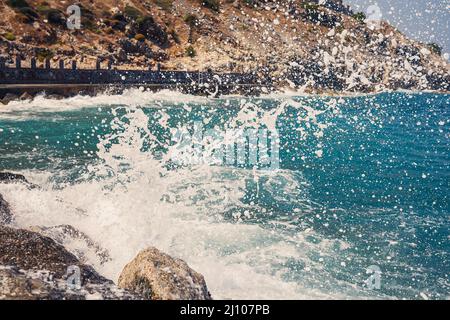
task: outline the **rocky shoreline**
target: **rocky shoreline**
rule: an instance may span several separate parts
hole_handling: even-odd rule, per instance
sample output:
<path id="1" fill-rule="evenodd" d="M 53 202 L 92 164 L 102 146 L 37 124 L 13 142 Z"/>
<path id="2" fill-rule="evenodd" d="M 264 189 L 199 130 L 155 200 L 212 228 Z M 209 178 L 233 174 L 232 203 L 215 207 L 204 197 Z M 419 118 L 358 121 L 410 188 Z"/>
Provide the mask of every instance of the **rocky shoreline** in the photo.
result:
<path id="1" fill-rule="evenodd" d="M 404 92 L 401 90 L 382 90 L 374 92 L 364 92 L 366 91 L 358 92 L 334 91 L 327 90 L 314 92 L 292 91 L 292 89 L 284 88 L 286 90 L 276 89 L 271 90 L 269 87 L 262 87 L 260 88 L 254 88 L 253 90 L 246 92 L 242 92 L 242 96 L 260 96 L 264 94 L 280 94 L 297 92 L 299 95 L 328 96 L 351 97 L 361 95 L 374 95 L 386 92 Z M 2 98 L 0 98 L 0 106 L 15 102 L 26 101 L 32 102 L 36 97 L 41 96 L 53 100 L 62 100 L 76 96 L 76 94 L 47 94 L 44 92 L 33 94 L 26 92 L 20 95 L 8 93 Z M 438 94 L 450 94 L 450 91 L 444 90 L 428 90 L 422 91 L 412 90 L 405 90 L 408 92 L 415 93 L 424 92 Z M 94 97 L 101 94 L 117 94 L 117 91 L 102 90 L 97 92 L 87 94 L 87 96 Z M 204 94 L 195 93 L 183 90 L 174 90 L 175 92 L 179 92 L 182 94 L 188 94 L 200 96 L 208 96 Z M 138 85 L 134 88 L 127 88 L 131 90 L 134 89 L 139 90 Z M 220 98 L 220 94 L 212 96 L 215 98 Z M 151 90 L 151 92 L 156 92 L 159 90 Z M 80 94 L 80 96 L 86 96 L 86 94 Z"/>
<path id="2" fill-rule="evenodd" d="M 71 239 L 84 242 L 104 262 L 109 259 L 108 253 L 82 232 L 69 225 L 46 227 L 39 226 L 22 229 L 15 226 L 13 208 L 0 193 L 0 299 L 13 300 L 115 300 L 210 300 L 211 296 L 202 275 L 191 269 L 183 260 L 174 258 L 152 247 L 143 250 L 123 269 L 117 284 L 101 275 L 91 266 L 83 261 L 84 257 L 80 253 L 70 252 L 63 246 L 64 242 Z M 24 176 L 8 173 L 0 173 L 0 183 L 22 183 L 30 187 L 36 187 L 28 182 Z"/>

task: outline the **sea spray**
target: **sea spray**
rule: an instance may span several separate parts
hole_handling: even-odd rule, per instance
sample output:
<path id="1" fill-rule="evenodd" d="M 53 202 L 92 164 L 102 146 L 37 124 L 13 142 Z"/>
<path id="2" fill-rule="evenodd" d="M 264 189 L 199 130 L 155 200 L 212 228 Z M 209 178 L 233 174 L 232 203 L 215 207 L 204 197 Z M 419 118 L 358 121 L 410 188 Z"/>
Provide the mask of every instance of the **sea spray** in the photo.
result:
<path id="1" fill-rule="evenodd" d="M 95 257 L 87 257 L 93 265 L 106 276 L 116 280 L 123 267 L 140 250 L 150 245 L 184 259 L 204 276 L 214 298 L 285 298 L 414 297 L 425 289 L 413 286 L 409 271 L 430 290 L 427 295 L 438 298 L 446 291 L 445 277 L 438 269 L 444 270 L 446 220 L 443 215 L 449 210 L 445 173 L 448 168 L 448 117 L 445 100 L 435 95 L 427 96 L 400 94 L 338 99 L 321 97 L 253 98 L 198 99 L 172 94 L 171 101 L 146 92 L 135 92 L 131 95 L 94 98 L 73 98 L 60 101 L 40 100 L 42 110 L 28 102 L 6 107 L 0 115 L 1 168 L 20 172 L 43 188 L 30 190 L 20 184 L 0 185 L 0 191 L 13 207 L 18 227 L 69 224 L 84 232 L 109 252 L 112 260 L 101 265 Z M 276 129 L 280 136 L 280 167 L 276 170 L 260 170 L 254 167 L 200 162 L 175 164 L 170 154 L 176 147 L 172 130 L 185 129 L 191 133 L 198 122 L 221 133 L 249 128 Z M 367 266 L 377 265 L 384 273 L 379 291 L 364 288 Z M 425 277 L 416 274 L 415 256 L 421 257 Z M 423 235 L 428 228 L 436 238 L 435 244 Z M 424 249 L 437 253 L 431 258 L 420 256 Z M 207 150 L 206 139 L 201 139 L 202 150 Z"/>

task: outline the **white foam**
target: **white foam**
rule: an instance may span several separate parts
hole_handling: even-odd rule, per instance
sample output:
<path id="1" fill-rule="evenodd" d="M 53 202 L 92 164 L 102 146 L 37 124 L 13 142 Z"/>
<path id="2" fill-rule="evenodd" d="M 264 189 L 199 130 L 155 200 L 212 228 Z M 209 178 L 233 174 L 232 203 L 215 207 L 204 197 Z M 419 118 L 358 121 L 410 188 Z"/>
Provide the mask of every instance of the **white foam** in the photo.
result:
<path id="1" fill-rule="evenodd" d="M 83 232 L 110 252 L 112 260 L 102 265 L 95 258 L 88 262 L 107 277 L 116 280 L 124 266 L 142 249 L 153 246 L 184 260 L 204 276 L 214 298 L 253 299 L 340 298 L 355 294 L 355 290 L 342 283 L 332 289 L 321 286 L 324 279 L 333 279 L 309 254 L 332 255 L 335 242 L 317 236 L 315 241 L 308 241 L 305 234 L 289 232 L 295 227 L 287 222 L 272 221 L 263 208 L 243 202 L 247 182 L 257 179 L 264 189 L 272 194 L 275 200 L 283 202 L 288 194 L 291 202 L 297 201 L 298 208 L 307 208 L 306 182 L 296 173 L 281 170 L 274 173 L 256 173 L 251 170 L 202 165 L 167 170 L 164 161 L 157 160 L 151 153 L 141 151 L 144 144 L 152 148 L 160 143 L 147 127 L 149 118 L 137 105 L 148 102 L 147 98 L 155 96 L 132 98 L 126 95 L 116 97 L 76 98 L 55 102 L 55 110 L 65 110 L 64 104 L 77 108 L 105 103 L 126 103 L 128 107 L 119 107 L 111 112 L 116 115 L 110 125 L 114 129 L 98 143 L 99 162 L 88 167 L 88 173 L 77 184 L 61 186 L 50 182 L 48 173 L 25 172 L 26 176 L 33 182 L 41 184 L 43 188 L 29 190 L 18 184 L 0 185 L 0 191 L 13 208 L 17 225 L 21 227 L 69 224 Z M 323 112 L 291 100 L 269 112 L 258 110 L 256 105 L 246 105 L 230 123 L 244 122 L 248 125 L 256 115 L 244 110 L 257 111 L 259 121 L 272 128 L 287 105 L 306 110 L 303 120 L 318 125 L 317 116 Z M 305 276 L 305 283 L 288 278 L 291 271 L 286 265 L 290 260 L 303 265 L 312 273 Z M 264 216 L 266 225 L 249 221 L 256 215 Z M 292 213 L 292 220 L 305 212 L 298 210 Z M 124 116 L 117 116 L 118 109 L 127 111 Z M 276 229 L 277 223 L 284 228 Z M 314 231 L 308 230 L 308 237 Z"/>
<path id="2" fill-rule="evenodd" d="M 47 112 L 68 111 L 83 108 L 97 108 L 100 106 L 112 106 L 123 105 L 132 106 L 147 105 L 151 104 L 156 107 L 159 105 L 154 102 L 164 102 L 177 104 L 194 103 L 207 103 L 211 100 L 206 97 L 196 96 L 177 92 L 169 90 L 162 90 L 157 92 L 145 91 L 138 89 L 127 89 L 121 94 L 113 94 L 105 93 L 97 95 L 93 97 L 84 95 L 78 95 L 73 97 L 61 99 L 54 99 L 44 95 L 37 95 L 33 100 L 11 101 L 8 105 L 0 107 L 0 115 L 18 111 L 23 112 L 27 111 L 32 112 L 38 112 L 42 113 Z"/>

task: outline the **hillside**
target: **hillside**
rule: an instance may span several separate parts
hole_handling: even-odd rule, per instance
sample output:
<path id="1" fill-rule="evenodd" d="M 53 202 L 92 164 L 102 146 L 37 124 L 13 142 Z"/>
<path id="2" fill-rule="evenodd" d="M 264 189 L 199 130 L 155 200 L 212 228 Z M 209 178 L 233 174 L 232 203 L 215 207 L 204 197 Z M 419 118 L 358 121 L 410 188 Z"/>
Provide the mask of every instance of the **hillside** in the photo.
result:
<path id="1" fill-rule="evenodd" d="M 68 1 L 16 0 L 0 0 L 0 8 L 3 18 L 0 22 L 0 54 L 10 56 L 19 55 L 26 59 L 36 55 L 41 62 L 48 57 L 53 59 L 55 64 L 58 59 L 77 60 L 83 67 L 94 67 L 96 59 L 111 60 L 119 68 L 147 68 L 159 62 L 164 69 L 191 70 L 212 70 L 222 72 L 257 72 L 263 79 L 270 79 L 279 87 L 293 87 L 308 92 L 344 91 L 349 92 L 371 92 L 389 89 L 433 90 L 450 91 L 450 64 L 440 56 L 436 47 L 413 41 L 385 22 L 381 22 L 381 28 L 373 30 L 358 16 L 343 6 L 339 0 L 325 1 L 320 5 L 299 0 L 272 1 L 256 0 L 129 0 L 78 1 L 82 11 L 82 29 L 70 31 L 66 26 Z"/>

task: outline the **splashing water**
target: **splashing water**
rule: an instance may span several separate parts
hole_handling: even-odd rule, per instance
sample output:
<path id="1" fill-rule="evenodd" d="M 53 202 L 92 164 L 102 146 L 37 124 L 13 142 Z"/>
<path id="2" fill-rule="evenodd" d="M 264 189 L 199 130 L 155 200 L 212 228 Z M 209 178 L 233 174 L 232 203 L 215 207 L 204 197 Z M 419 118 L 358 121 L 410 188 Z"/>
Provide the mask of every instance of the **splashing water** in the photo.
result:
<path id="1" fill-rule="evenodd" d="M 58 101 L 40 98 L 32 102 L 13 103 L 0 110 L 0 169 L 20 172 L 43 188 L 30 190 L 19 184 L 0 185 L 0 192 L 14 208 L 16 226 L 20 227 L 70 225 L 85 233 L 109 253 L 110 259 L 102 262 L 93 254 L 86 254 L 86 260 L 107 277 L 116 280 L 123 267 L 144 247 L 153 246 L 185 260 L 204 276 L 214 298 L 250 299 L 269 298 L 419 298 L 424 295 L 437 299 L 449 299 L 449 202 L 449 95 L 395 93 L 347 98 L 307 97 L 280 97 L 206 99 L 165 92 L 156 94 L 131 90 L 120 96 L 79 97 Z M 279 138 L 279 168 L 267 171 L 244 161 L 210 163 L 199 161 L 196 157 L 209 156 L 220 148 L 234 146 L 236 136 L 229 133 L 247 129 L 277 131 Z M 191 162 L 176 163 L 173 158 L 179 147 L 173 139 L 177 130 L 188 133 L 201 152 L 184 153 Z M 376 265 L 381 269 L 381 285 L 379 289 L 369 289 L 365 284 L 367 267 Z M 204 130 L 212 130 L 223 139 L 219 142 L 194 134 L 199 122 Z M 242 159 L 248 160 L 251 153 L 247 150 Z"/>

